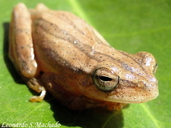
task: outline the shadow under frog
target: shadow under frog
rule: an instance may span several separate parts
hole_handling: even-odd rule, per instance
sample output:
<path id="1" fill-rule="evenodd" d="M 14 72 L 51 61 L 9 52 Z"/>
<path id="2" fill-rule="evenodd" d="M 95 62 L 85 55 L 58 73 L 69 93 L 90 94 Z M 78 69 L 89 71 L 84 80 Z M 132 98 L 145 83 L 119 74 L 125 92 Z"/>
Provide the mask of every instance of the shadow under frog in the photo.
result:
<path id="1" fill-rule="evenodd" d="M 114 128 L 122 128 L 123 126 L 123 116 L 122 111 L 109 111 L 103 108 L 94 108 L 82 110 L 71 110 L 66 107 L 65 107 L 58 102 L 51 94 L 49 94 L 45 97 L 45 101 L 49 103 L 51 105 L 51 109 L 54 113 L 54 117 L 56 121 L 60 123 L 61 125 L 70 126 L 79 126 L 85 128 Z M 11 73 L 11 75 L 16 83 L 21 84 L 25 83 L 24 82 L 18 74 L 8 57 L 8 46 L 9 44 L 8 39 L 9 27 L 9 23 L 5 23 L 3 24 L 4 32 L 3 52 L 4 63 L 5 62 L 9 72 Z M 29 89 L 33 94 L 34 96 L 35 92 L 30 89 Z"/>
<path id="2" fill-rule="evenodd" d="M 51 109 L 54 113 L 54 116 L 55 120 L 59 122 L 60 124 L 68 126 L 79 126 L 83 128 L 122 128 L 124 124 L 123 123 L 123 115 L 121 110 L 119 111 L 109 111 L 103 108 L 93 108 L 82 110 L 71 110 L 61 104 L 54 98 L 50 100 L 48 100 L 49 94 L 46 100 L 46 97 L 45 100 L 51 104 Z M 127 105 L 126 107 L 128 107 Z"/>

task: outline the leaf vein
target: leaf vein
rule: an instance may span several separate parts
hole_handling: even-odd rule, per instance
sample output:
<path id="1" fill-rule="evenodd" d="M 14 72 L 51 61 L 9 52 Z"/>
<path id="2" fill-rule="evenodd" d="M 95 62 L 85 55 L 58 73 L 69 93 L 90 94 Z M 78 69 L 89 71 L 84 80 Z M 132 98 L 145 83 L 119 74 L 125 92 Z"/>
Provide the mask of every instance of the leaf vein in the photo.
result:
<path id="1" fill-rule="evenodd" d="M 156 126 L 156 128 L 160 128 L 158 121 L 154 116 L 150 110 L 148 108 L 146 104 L 141 104 L 141 105 L 144 110 L 154 123 Z"/>

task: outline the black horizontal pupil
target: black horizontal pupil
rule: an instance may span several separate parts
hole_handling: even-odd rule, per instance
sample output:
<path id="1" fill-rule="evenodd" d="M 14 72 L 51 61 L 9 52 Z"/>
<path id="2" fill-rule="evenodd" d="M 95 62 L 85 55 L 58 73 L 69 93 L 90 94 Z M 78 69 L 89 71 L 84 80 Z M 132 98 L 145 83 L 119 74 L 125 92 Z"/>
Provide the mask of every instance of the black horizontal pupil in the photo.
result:
<path id="1" fill-rule="evenodd" d="M 111 81 L 112 79 L 108 77 L 104 76 L 99 76 L 100 79 L 104 81 Z"/>

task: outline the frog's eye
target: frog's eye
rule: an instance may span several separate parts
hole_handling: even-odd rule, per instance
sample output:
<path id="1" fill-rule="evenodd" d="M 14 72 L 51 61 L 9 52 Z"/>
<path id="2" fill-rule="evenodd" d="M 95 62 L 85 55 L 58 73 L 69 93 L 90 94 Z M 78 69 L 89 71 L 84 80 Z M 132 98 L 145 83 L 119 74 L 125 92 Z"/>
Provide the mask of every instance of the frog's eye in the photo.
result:
<path id="1" fill-rule="evenodd" d="M 116 88 L 119 82 L 119 77 L 116 73 L 115 74 L 113 70 L 106 68 L 105 68 L 101 67 L 103 68 L 98 68 L 98 69 L 94 71 L 93 78 L 94 83 L 98 89 L 105 92 L 109 92 L 113 90 L 115 89 L 113 88 Z"/>

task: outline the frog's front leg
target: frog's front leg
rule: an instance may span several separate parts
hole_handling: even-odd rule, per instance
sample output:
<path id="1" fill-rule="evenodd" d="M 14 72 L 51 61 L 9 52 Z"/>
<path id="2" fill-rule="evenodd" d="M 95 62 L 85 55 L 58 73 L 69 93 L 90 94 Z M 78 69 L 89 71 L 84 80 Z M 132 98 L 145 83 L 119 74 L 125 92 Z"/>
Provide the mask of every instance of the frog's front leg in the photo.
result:
<path id="1" fill-rule="evenodd" d="M 31 23 L 32 23 L 30 14 L 28 10 L 24 4 L 21 3 L 16 6 L 15 7 L 13 11 L 12 18 L 10 25 L 10 33 L 9 38 L 10 36 L 9 43 L 10 41 L 9 48 L 9 57 L 15 66 L 15 67 L 24 80 L 27 82 L 29 87 L 34 90 L 38 92 L 42 92 L 40 96 L 31 98 L 31 101 L 39 101 L 43 99 L 45 95 L 46 90 L 45 92 L 44 86 L 43 88 L 36 79 L 36 77 L 38 73 L 38 66 L 36 61 L 35 58 L 33 46 L 32 32 Z"/>
<path id="2" fill-rule="evenodd" d="M 37 63 L 35 60 L 33 45 L 32 34 L 31 26 L 32 20 L 31 22 L 30 14 L 24 4 L 18 4 L 14 9 L 13 11 L 12 18 L 10 25 L 10 32 L 9 39 L 10 37 L 9 43 L 10 41 L 9 50 L 9 56 L 11 60 L 14 64 L 19 73 L 23 76 L 27 78 L 31 78 L 36 75 L 37 69 Z"/>

